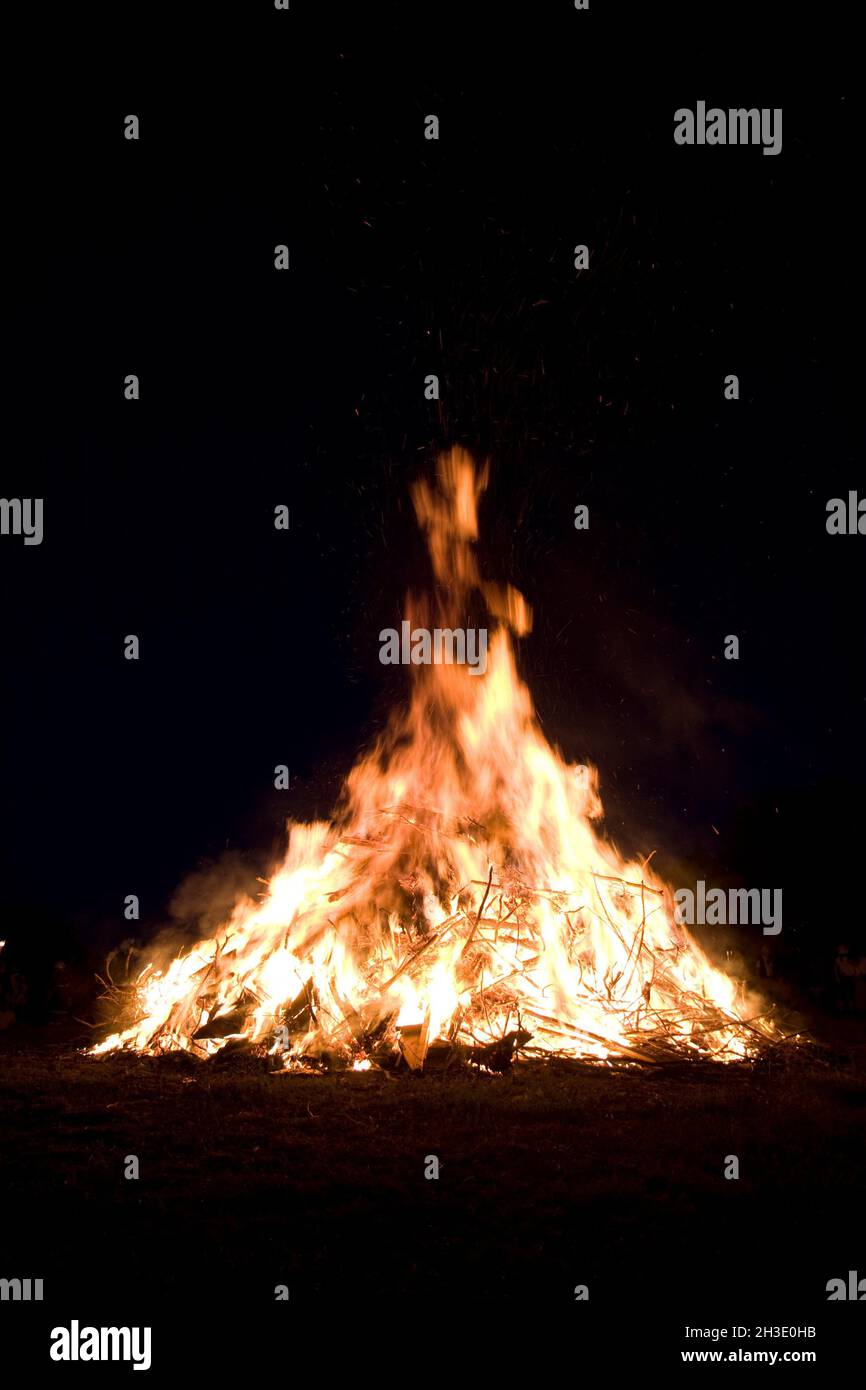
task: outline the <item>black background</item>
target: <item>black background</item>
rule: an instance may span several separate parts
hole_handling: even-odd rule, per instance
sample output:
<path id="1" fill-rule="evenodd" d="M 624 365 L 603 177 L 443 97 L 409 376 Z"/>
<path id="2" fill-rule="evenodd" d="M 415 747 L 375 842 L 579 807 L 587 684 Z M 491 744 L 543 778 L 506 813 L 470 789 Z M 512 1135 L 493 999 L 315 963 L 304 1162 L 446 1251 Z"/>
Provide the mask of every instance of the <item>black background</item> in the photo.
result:
<path id="1" fill-rule="evenodd" d="M 13 359 L 7 370 L 5 495 L 45 498 L 44 544 L 3 537 L 2 901 L 6 936 L 99 954 L 130 933 L 122 899 L 140 895 L 143 933 L 168 919 L 176 886 L 194 869 L 229 858 L 262 873 L 279 857 L 285 817 L 329 813 L 345 771 L 405 690 L 403 673 L 378 664 L 378 631 L 401 620 L 403 593 L 428 577 L 407 485 L 454 441 L 493 464 L 482 512 L 481 562 L 488 577 L 515 583 L 533 604 L 536 625 L 520 654 L 546 732 L 568 758 L 599 763 L 610 834 L 672 877 L 783 887 L 786 928 L 828 957 L 850 912 L 858 863 L 864 696 L 863 539 L 826 534 L 826 503 L 859 483 L 858 155 L 862 114 L 844 80 L 786 95 L 777 76 L 702 78 L 703 62 L 631 78 L 594 17 L 554 7 L 533 23 L 502 22 L 479 41 L 444 17 L 408 39 L 382 21 L 328 33 L 327 15 L 295 6 L 289 15 L 255 12 L 233 57 L 193 49 L 186 65 L 168 40 L 154 63 L 138 62 L 132 30 L 66 72 L 64 85 L 21 83 L 7 173 L 16 211 L 8 275 Z M 699 99 L 725 106 L 783 106 L 783 150 L 676 147 L 672 112 Z M 289 764 L 293 789 L 274 791 L 273 767 Z M 441 402 L 423 400 L 427 373 L 440 375 Z M 125 634 L 140 636 L 141 661 L 123 660 Z M 589 244 L 590 272 L 574 271 L 573 247 Z M 290 245 L 291 270 L 273 269 L 275 244 Z M 140 375 L 141 401 L 122 398 L 128 372 Z M 273 530 L 273 507 L 290 507 L 290 532 Z M 128 112 L 141 118 L 140 142 L 122 138 Z M 741 400 L 722 399 L 727 373 L 739 374 Z M 740 661 L 723 660 L 726 634 L 740 635 Z M 574 531 L 576 504 L 590 506 L 590 531 Z M 439 142 L 422 138 L 427 113 L 441 119 Z"/>

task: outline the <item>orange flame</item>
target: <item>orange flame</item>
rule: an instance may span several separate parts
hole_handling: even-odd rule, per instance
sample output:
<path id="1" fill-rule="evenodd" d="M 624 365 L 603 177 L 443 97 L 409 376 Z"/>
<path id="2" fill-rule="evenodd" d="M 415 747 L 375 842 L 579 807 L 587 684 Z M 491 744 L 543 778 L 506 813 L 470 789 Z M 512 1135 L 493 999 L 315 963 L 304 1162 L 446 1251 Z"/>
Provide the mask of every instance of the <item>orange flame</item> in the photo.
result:
<path id="1" fill-rule="evenodd" d="M 478 504 L 488 478 L 457 448 L 440 459 L 436 486 L 421 481 L 411 495 L 426 536 L 437 584 L 433 601 L 412 601 L 413 620 L 434 618 L 451 627 L 480 596 L 493 626 L 484 676 L 457 664 L 412 665 L 409 706 L 394 713 L 385 733 L 349 774 L 335 823 L 290 824 L 287 855 L 260 902 L 239 901 L 221 931 L 160 968 L 151 962 L 135 981 L 135 1021 L 93 1051 L 191 1049 L 207 1056 L 237 1037 L 284 1052 L 287 1063 L 341 1053 L 358 1071 L 399 1045 L 409 1065 L 422 1065 L 427 1046 L 439 1038 L 471 1048 L 492 1044 L 519 1028 L 528 1053 L 600 1058 L 639 1056 L 649 1040 L 727 1060 L 753 1051 L 767 1023 L 743 1023 L 732 984 L 674 919 L 672 891 L 639 861 L 624 859 L 594 826 L 602 814 L 596 769 L 566 763 L 540 731 L 529 691 L 518 676 L 511 637 L 531 628 L 531 611 L 518 591 L 482 581 L 473 545 L 478 536 Z"/>

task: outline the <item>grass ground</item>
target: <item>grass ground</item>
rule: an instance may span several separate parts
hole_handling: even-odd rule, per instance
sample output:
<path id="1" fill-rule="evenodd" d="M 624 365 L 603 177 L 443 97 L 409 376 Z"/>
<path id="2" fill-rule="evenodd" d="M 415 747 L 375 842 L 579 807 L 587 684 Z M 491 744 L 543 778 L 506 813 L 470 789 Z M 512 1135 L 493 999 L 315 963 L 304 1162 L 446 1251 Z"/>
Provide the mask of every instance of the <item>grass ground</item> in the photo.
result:
<path id="1" fill-rule="evenodd" d="M 4 1195 L 3 1273 L 21 1270 L 102 1302 L 123 1286 L 130 1298 L 174 1305 L 230 1289 L 251 1301 L 272 1300 L 280 1283 L 304 1306 L 437 1306 L 461 1292 L 475 1304 L 573 1306 L 575 1286 L 585 1284 L 596 1307 L 639 1298 L 649 1305 L 753 1310 L 826 1308 L 826 1280 L 865 1264 L 862 1243 L 866 1086 L 862 1032 L 854 1029 L 821 1063 L 648 1072 L 605 1069 L 574 1072 L 516 1066 L 507 1076 L 388 1076 L 378 1072 L 316 1076 L 265 1073 L 255 1062 L 192 1064 L 184 1058 L 82 1057 L 68 1044 L 6 1038 L 0 1060 L 0 1170 Z M 739 1157 L 739 1180 L 723 1177 L 728 1155 Z M 424 1178 L 427 1156 L 439 1158 L 439 1180 Z M 123 1177 L 128 1155 L 139 1159 L 139 1179 Z"/>

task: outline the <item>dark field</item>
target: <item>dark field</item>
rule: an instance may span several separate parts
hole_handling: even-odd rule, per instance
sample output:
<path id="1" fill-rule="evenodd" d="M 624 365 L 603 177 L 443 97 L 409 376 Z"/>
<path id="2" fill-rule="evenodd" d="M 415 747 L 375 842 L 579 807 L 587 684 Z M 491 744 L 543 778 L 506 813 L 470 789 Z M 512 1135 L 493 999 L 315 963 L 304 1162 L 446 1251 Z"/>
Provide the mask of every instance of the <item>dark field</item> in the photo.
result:
<path id="1" fill-rule="evenodd" d="M 462 1292 L 475 1305 L 544 1305 L 559 1316 L 576 1317 L 575 1285 L 588 1284 L 594 1315 L 625 1305 L 660 1310 L 671 1328 L 689 1308 L 707 1324 L 784 1313 L 788 1322 L 858 1311 L 826 1303 L 826 1281 L 861 1265 L 866 1099 L 864 1047 L 852 1030 L 816 1059 L 753 1068 L 698 1065 L 674 1071 L 568 1070 L 518 1065 L 506 1076 L 273 1075 L 251 1059 L 197 1064 L 185 1059 L 83 1058 L 69 1045 L 4 1041 L 0 1091 L 5 1270 L 44 1276 L 56 1306 L 83 1292 L 97 1306 L 109 1306 L 121 1280 L 128 1303 L 166 1309 L 189 1306 L 230 1289 L 249 1305 L 273 1308 L 275 1285 L 288 1285 L 293 1312 L 331 1306 L 429 1308 Z M 140 1179 L 124 1180 L 124 1159 L 133 1153 L 140 1159 Z M 739 1181 L 722 1176 L 727 1154 L 740 1159 Z M 441 1160 L 439 1181 L 423 1177 L 428 1154 Z"/>

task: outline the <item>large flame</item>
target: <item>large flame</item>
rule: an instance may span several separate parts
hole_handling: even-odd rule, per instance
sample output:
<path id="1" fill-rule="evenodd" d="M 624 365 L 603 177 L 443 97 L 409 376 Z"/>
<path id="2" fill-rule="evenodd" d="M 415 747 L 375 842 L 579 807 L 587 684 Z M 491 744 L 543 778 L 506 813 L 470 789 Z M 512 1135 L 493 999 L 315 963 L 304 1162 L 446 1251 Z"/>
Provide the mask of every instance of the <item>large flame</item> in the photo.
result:
<path id="1" fill-rule="evenodd" d="M 674 917 L 672 891 L 641 861 L 624 859 L 595 826 L 602 814 L 595 768 L 568 764 L 543 737 L 528 690 L 517 674 L 512 639 L 530 629 L 531 612 L 519 592 L 481 581 L 473 546 L 486 477 L 460 449 L 441 457 L 435 485 L 422 482 L 412 490 L 416 513 L 426 534 L 436 582 L 433 599 L 408 601 L 413 624 L 454 628 L 476 604 L 491 632 L 485 675 L 458 664 L 411 665 L 409 705 L 395 712 L 384 735 L 350 773 L 334 823 L 290 824 L 287 856 L 260 901 L 240 901 L 220 931 L 161 967 L 151 961 L 134 982 L 129 1026 L 107 1038 L 94 1051 L 189 1049 L 205 1056 L 240 1038 L 282 1055 L 287 1066 L 325 1056 L 362 1068 L 400 1053 L 411 1066 L 421 1066 L 429 1045 L 445 1039 L 453 1054 L 505 1042 L 530 1054 L 640 1058 L 671 1047 L 728 1060 L 752 1052 L 770 1025 L 744 1022 L 734 983 L 718 970 Z"/>

